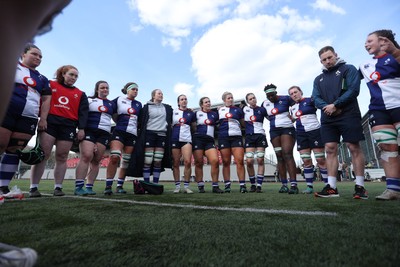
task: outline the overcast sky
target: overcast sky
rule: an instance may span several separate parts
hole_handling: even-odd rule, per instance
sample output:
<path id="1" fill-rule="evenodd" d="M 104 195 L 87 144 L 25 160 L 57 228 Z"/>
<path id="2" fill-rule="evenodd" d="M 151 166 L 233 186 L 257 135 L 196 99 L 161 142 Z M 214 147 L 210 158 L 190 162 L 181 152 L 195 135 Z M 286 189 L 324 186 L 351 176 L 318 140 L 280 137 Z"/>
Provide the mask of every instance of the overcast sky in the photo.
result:
<path id="1" fill-rule="evenodd" d="M 311 94 L 313 79 L 322 71 L 317 50 L 326 45 L 333 45 L 340 57 L 357 67 L 370 58 L 363 46 L 368 33 L 378 29 L 390 29 L 400 34 L 400 0 L 365 1 L 331 0 L 153 0 L 73 0 L 55 20 L 52 31 L 34 40 L 43 53 L 43 61 L 38 71 L 52 79 L 55 71 L 60 65 L 71 64 L 77 67 L 80 73 L 76 86 L 92 96 L 95 82 L 103 79 L 110 83 L 110 100 L 120 95 L 120 90 L 126 82 L 135 81 L 139 86 L 138 100 L 144 103 L 150 99 L 150 92 L 157 87 L 164 92 L 164 102 L 176 107 L 176 97 L 182 93 L 187 94 L 190 107 L 197 107 L 199 98 L 207 95 L 214 104 L 221 102 L 221 94 L 226 91 L 232 92 L 235 99 L 242 99 L 248 92 L 254 92 L 260 104 L 265 98 L 263 87 L 270 82 L 278 85 L 278 94 L 287 94 L 287 89 L 293 85 L 299 85 L 307 96 Z M 368 90 L 363 82 L 359 102 L 363 114 L 367 111 L 369 100 Z"/>

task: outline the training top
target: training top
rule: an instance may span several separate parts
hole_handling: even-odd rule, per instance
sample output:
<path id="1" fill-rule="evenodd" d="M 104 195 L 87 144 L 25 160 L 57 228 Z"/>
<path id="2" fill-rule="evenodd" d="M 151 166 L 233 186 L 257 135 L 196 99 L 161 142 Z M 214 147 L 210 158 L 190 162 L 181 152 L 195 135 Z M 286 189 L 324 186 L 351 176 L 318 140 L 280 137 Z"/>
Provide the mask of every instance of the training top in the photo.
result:
<path id="1" fill-rule="evenodd" d="M 114 102 L 107 99 L 100 98 L 96 98 L 88 98 L 89 106 L 89 112 L 87 126 L 86 128 L 93 129 L 100 129 L 111 133 L 111 120 L 115 109 Z"/>
<path id="2" fill-rule="evenodd" d="M 126 132 L 137 136 L 137 125 L 138 117 L 139 113 L 142 108 L 142 103 L 136 100 L 128 98 L 127 96 L 121 96 L 116 98 L 112 101 L 118 115 L 115 128 L 113 129 Z"/>
<path id="3" fill-rule="evenodd" d="M 9 104 L 8 112 L 26 117 L 34 118 L 37 119 L 39 115 L 40 103 L 42 95 L 51 95 L 51 91 L 48 79 L 37 71 L 29 68 L 23 64 L 19 63 L 16 70 L 15 83 L 14 88 Z"/>
<path id="4" fill-rule="evenodd" d="M 263 127 L 263 123 L 264 119 L 267 115 L 266 109 L 263 107 L 256 106 L 255 108 L 252 108 L 246 105 L 243 109 L 244 115 L 245 127 L 245 131 L 246 135 L 261 134 L 266 135 L 265 131 Z"/>
<path id="5" fill-rule="evenodd" d="M 56 81 L 50 81 L 50 85 L 52 92 L 52 96 L 50 106 L 49 115 L 47 120 L 50 124 L 66 126 L 77 127 L 79 129 L 83 129 L 86 127 L 88 114 L 88 102 L 87 97 L 85 93 L 79 89 L 73 86 L 68 86 L 61 84 Z"/>
<path id="6" fill-rule="evenodd" d="M 220 108 L 218 112 L 220 125 L 219 126 L 219 137 L 240 136 L 242 136 L 240 121 L 242 119 L 244 119 L 244 114 L 242 109 L 238 107 L 234 106 L 225 106 L 221 108 Z"/>
<path id="7" fill-rule="evenodd" d="M 204 135 L 210 136 L 210 137 L 214 138 L 215 125 L 216 125 L 219 119 L 218 114 L 218 113 L 214 111 L 209 110 L 211 111 L 206 112 L 199 110 L 200 111 L 196 111 L 195 115 L 196 121 L 196 125 L 197 125 L 195 134 Z"/>
<path id="8" fill-rule="evenodd" d="M 369 89 L 371 97 L 369 108 L 369 110 L 386 110 L 400 107 L 400 65 L 393 56 L 389 54 L 378 57 L 374 57 L 365 64 L 361 64 L 359 69 Z"/>
<path id="9" fill-rule="evenodd" d="M 290 112 L 292 116 L 296 121 L 296 131 L 301 132 L 307 132 L 315 130 L 320 128 L 320 124 L 316 114 L 317 109 L 315 107 L 313 99 L 310 97 L 304 97 L 300 102 L 295 104 L 290 108 Z"/>
<path id="10" fill-rule="evenodd" d="M 167 107 L 162 103 L 152 102 L 153 101 L 148 101 L 146 105 L 148 106 L 148 119 L 147 123 L 146 128 L 147 131 L 151 131 L 155 133 L 160 136 L 166 136 L 166 134 L 168 130 L 167 111 Z M 171 124 L 172 122 L 172 116 L 171 118 Z"/>
<path id="11" fill-rule="evenodd" d="M 343 59 L 338 59 L 335 66 L 328 69 L 324 67 L 322 73 L 314 79 L 312 96 L 314 100 L 315 105 L 318 109 L 322 109 L 329 104 L 334 104 L 336 108 L 343 110 L 338 116 L 329 116 L 323 112 L 321 112 L 321 123 L 328 123 L 341 120 L 347 117 L 356 117 L 361 118 L 361 115 L 357 100 L 357 97 L 360 91 L 360 76 L 358 70 L 353 65 L 347 64 Z"/>
<path id="12" fill-rule="evenodd" d="M 266 109 L 268 115 L 267 117 L 270 122 L 270 130 L 273 130 L 277 128 L 289 128 L 293 127 L 293 123 L 290 117 L 289 110 L 290 106 L 294 104 L 294 101 L 288 96 L 277 95 L 278 99 L 275 103 L 274 103 L 270 101 L 267 99 L 263 102 L 262 106 Z"/>
<path id="13" fill-rule="evenodd" d="M 172 132 L 172 141 L 185 142 L 192 142 L 191 128 L 191 124 L 195 121 L 195 115 L 193 111 L 186 109 L 188 110 L 182 110 L 178 108 L 173 110 L 173 114 L 172 123 L 173 127 Z"/>

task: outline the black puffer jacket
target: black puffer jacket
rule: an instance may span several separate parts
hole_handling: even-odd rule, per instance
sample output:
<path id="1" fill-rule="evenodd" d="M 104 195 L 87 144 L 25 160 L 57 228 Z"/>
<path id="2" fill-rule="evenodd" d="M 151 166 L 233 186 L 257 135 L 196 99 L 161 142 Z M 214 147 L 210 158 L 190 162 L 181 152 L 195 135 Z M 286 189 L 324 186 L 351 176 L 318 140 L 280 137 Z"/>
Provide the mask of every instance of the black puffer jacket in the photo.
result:
<path id="1" fill-rule="evenodd" d="M 128 168 L 127 167 L 126 174 L 127 176 L 138 177 L 143 177 L 144 158 L 145 144 L 147 124 L 149 119 L 149 107 L 146 103 L 139 113 L 138 124 L 138 138 L 133 151 Z M 167 104 L 163 104 L 165 108 L 166 112 L 167 124 L 167 140 L 165 148 L 164 155 L 162 162 L 162 172 L 167 168 L 172 168 L 171 142 L 172 122 L 172 118 L 173 110 L 171 106 Z M 151 174 L 153 171 L 153 165 L 151 168 Z"/>

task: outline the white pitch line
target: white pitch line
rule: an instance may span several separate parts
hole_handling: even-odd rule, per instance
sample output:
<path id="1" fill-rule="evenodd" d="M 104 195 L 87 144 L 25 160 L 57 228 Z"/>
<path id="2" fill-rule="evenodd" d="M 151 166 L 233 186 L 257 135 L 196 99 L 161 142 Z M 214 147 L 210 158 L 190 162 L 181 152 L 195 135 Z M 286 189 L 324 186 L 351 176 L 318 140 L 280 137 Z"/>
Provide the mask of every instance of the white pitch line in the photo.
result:
<path id="1" fill-rule="evenodd" d="M 66 195 L 60 198 L 72 198 L 84 200 L 91 200 L 111 202 L 125 203 L 134 204 L 154 206 L 163 207 L 186 208 L 194 209 L 207 210 L 229 211 L 244 212 L 257 213 L 278 214 L 295 215 L 318 216 L 336 216 L 339 215 L 335 212 L 311 211 L 286 210 L 272 209 L 241 208 L 224 207 L 206 206 L 202 205 L 182 204 L 176 204 L 155 202 L 145 201 L 141 201 L 118 199 L 114 199 L 80 196 L 70 196 Z M 51 196 L 53 195 L 47 194 L 41 194 L 44 195 Z"/>

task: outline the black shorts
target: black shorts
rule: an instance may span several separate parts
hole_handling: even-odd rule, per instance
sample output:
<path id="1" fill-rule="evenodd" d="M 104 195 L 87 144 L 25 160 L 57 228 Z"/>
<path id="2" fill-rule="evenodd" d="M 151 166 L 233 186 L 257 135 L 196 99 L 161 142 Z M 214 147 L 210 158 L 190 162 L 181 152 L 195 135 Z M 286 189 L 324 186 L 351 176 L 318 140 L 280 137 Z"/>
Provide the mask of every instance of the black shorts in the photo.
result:
<path id="1" fill-rule="evenodd" d="M 268 142 L 267 144 L 266 136 L 262 134 L 254 134 L 250 135 L 246 135 L 245 140 L 245 148 L 249 148 L 250 147 L 254 148 L 261 147 L 265 148 L 268 147 Z"/>
<path id="2" fill-rule="evenodd" d="M 289 135 L 293 137 L 294 138 L 296 138 L 296 132 L 294 127 L 284 128 L 281 127 L 279 128 L 270 129 L 270 137 L 271 143 L 273 139 L 282 135 Z"/>
<path id="3" fill-rule="evenodd" d="M 243 140 L 242 136 L 228 136 L 230 137 L 226 137 L 218 138 L 218 145 L 219 149 L 230 148 L 239 147 L 243 147 Z"/>
<path id="4" fill-rule="evenodd" d="M 340 120 L 328 123 L 321 123 L 321 139 L 324 144 L 332 142 L 339 143 L 342 136 L 343 142 L 352 143 L 357 143 L 365 139 L 363 132 L 363 129 L 361 123 L 361 119 L 358 117 L 346 117 Z"/>
<path id="5" fill-rule="evenodd" d="M 191 142 L 186 142 L 172 141 L 171 144 L 171 148 L 174 149 L 180 149 L 187 144 L 191 144 Z"/>
<path id="6" fill-rule="evenodd" d="M 146 148 L 150 147 L 154 148 L 156 147 L 160 148 L 164 148 L 167 140 L 166 136 L 162 135 L 159 135 L 158 133 L 151 131 L 146 131 L 145 146 Z"/>
<path id="7" fill-rule="evenodd" d="M 106 146 L 108 145 L 110 140 L 110 136 L 111 136 L 109 132 L 99 129 L 85 129 L 85 135 L 84 140 L 89 141 L 95 143 L 100 143 Z"/>
<path id="8" fill-rule="evenodd" d="M 118 130 L 114 130 L 111 136 L 111 141 L 112 141 L 116 140 L 121 142 L 124 146 L 134 146 L 136 143 L 137 137 L 134 135 L 127 132 Z"/>
<path id="9" fill-rule="evenodd" d="M 299 151 L 304 149 L 323 148 L 324 144 L 322 143 L 320 129 L 310 131 L 306 132 L 296 132 L 297 150 Z"/>
<path id="10" fill-rule="evenodd" d="M 400 122 L 400 108 L 394 108 L 396 109 L 384 110 L 370 110 L 369 113 L 369 123 L 371 127 L 377 126 L 380 125 L 393 125 L 396 123 Z"/>
<path id="11" fill-rule="evenodd" d="M 73 142 L 75 140 L 76 136 L 76 127 L 70 126 L 65 126 L 53 124 L 48 124 L 47 126 L 46 133 L 47 133 L 52 136 L 57 140 L 69 141 Z"/>
<path id="12" fill-rule="evenodd" d="M 7 112 L 3 120 L 1 127 L 5 128 L 13 132 L 25 133 L 28 134 L 33 135 L 35 134 L 38 121 L 38 119 L 23 116 L 9 113 Z"/>
<path id="13" fill-rule="evenodd" d="M 192 146 L 192 150 L 203 150 L 205 151 L 212 148 L 216 148 L 215 144 L 215 140 L 211 136 L 205 135 L 198 135 L 194 134 L 192 138 L 193 143 Z"/>

